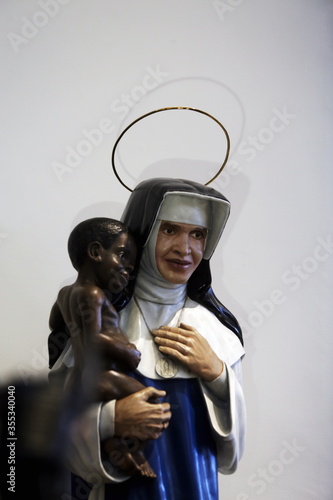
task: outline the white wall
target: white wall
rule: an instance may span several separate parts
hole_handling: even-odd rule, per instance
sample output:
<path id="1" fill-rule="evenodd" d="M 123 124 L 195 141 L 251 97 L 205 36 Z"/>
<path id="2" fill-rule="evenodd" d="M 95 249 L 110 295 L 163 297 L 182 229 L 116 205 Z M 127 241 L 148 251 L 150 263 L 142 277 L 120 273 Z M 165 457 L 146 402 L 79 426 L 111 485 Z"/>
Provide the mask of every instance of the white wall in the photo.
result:
<path id="1" fill-rule="evenodd" d="M 82 219 L 97 215 L 120 216 L 129 193 L 116 181 L 109 162 L 113 144 L 124 126 L 143 113 L 164 106 L 184 105 L 201 108 L 222 121 L 231 135 L 232 151 L 227 169 L 211 186 L 222 191 L 232 204 L 232 215 L 212 263 L 216 295 L 235 313 L 244 329 L 247 355 L 244 360 L 244 386 L 248 409 L 247 449 L 236 474 L 220 478 L 222 500 L 330 500 L 332 496 L 332 307 L 329 300 L 332 283 L 332 194 L 331 190 L 332 64 L 331 26 L 333 7 L 330 0 L 252 0 L 132 1 L 82 0 L 1 0 L 2 115 L 0 248 L 1 264 L 1 384 L 17 375 L 26 381 L 47 372 L 48 315 L 58 288 L 75 277 L 65 250 L 70 229 Z M 119 169 L 132 187 L 143 178 L 157 175 L 191 177 L 204 183 L 224 155 L 221 131 L 201 116 L 178 111 L 140 126 L 119 151 Z M 177 121 L 186 132 L 177 143 Z"/>

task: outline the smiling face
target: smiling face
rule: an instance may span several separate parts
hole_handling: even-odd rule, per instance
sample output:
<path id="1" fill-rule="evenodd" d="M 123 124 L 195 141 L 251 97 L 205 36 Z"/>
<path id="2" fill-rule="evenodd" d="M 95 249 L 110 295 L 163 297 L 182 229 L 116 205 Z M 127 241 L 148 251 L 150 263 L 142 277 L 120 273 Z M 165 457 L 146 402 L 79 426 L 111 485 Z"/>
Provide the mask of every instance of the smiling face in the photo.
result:
<path id="1" fill-rule="evenodd" d="M 136 245 L 133 238 L 128 233 L 122 233 L 113 243 L 108 249 L 101 247 L 100 251 L 101 261 L 98 268 L 99 278 L 103 287 L 114 293 L 119 293 L 127 286 L 130 276 L 130 274 L 134 268 L 136 257 Z"/>
<path id="2" fill-rule="evenodd" d="M 165 280 L 174 284 L 183 284 L 187 282 L 202 260 L 207 236 L 207 230 L 205 227 L 189 224 L 167 221 L 161 221 L 160 227 L 158 232 L 155 251 L 155 256 L 157 268 L 160 273 Z"/>

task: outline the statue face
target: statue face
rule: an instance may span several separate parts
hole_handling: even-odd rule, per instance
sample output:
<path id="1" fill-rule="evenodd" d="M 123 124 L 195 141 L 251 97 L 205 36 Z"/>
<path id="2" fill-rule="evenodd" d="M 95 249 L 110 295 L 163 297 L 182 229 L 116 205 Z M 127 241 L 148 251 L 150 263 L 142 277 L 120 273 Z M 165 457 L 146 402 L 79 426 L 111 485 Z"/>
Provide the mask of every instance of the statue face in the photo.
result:
<path id="1" fill-rule="evenodd" d="M 205 227 L 182 223 L 167 221 L 161 221 L 156 243 L 155 254 L 157 269 L 166 281 L 176 284 L 182 284 L 186 283 L 201 261 L 203 256 L 207 235 L 207 230 Z"/>
<path id="2" fill-rule="evenodd" d="M 99 267 L 99 272 L 100 278 L 104 283 L 104 287 L 108 289 L 112 292 L 118 293 L 124 289 L 127 285 L 130 277 L 130 274 L 134 268 L 136 257 L 136 245 L 132 237 L 125 233 L 123 233 L 113 243 L 110 248 L 107 249 L 101 248 L 101 263 Z"/>

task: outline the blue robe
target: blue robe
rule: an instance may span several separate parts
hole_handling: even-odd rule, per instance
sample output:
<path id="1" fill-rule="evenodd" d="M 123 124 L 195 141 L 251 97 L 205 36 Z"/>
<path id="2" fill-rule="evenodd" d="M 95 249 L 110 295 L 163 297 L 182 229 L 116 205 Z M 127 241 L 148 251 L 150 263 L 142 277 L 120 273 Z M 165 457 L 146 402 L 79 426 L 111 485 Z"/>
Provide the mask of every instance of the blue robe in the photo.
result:
<path id="1" fill-rule="evenodd" d="M 198 379 L 194 378 L 184 379 L 175 379 L 153 380 L 136 373 L 136 376 L 145 386 L 152 386 L 167 392 L 165 400 L 171 404 L 172 417 L 169 426 L 157 440 L 148 441 L 145 451 L 145 455 L 158 478 L 143 478 L 139 476 L 134 476 L 124 482 L 115 484 L 107 483 L 105 489 L 105 500 L 218 500 L 218 478 L 216 454 L 216 449 L 212 433 L 207 410 Z"/>

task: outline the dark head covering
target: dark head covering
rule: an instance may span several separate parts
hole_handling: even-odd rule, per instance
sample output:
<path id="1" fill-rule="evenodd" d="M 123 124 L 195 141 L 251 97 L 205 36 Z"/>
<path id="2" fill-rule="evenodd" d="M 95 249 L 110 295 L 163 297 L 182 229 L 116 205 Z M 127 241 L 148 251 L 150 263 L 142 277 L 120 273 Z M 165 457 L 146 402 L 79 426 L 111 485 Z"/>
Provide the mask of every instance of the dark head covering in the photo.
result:
<path id="1" fill-rule="evenodd" d="M 154 178 L 142 182 L 133 190 L 121 218 L 122 222 L 127 225 L 138 245 L 138 264 L 140 261 L 141 253 L 153 227 L 161 205 L 167 194 L 173 192 L 193 194 L 218 201 L 222 201 L 226 205 L 230 205 L 227 199 L 220 193 L 214 189 L 192 181 L 180 179 Z M 203 259 L 189 280 L 187 286 L 187 294 L 189 298 L 197 302 L 213 313 L 221 323 L 233 331 L 243 345 L 242 331 L 239 324 L 234 316 L 216 297 L 211 286 L 210 259 Z M 116 305 L 119 311 L 125 306 L 132 296 L 135 283 L 133 278 L 127 291 L 118 298 Z M 229 213 L 229 206 L 225 216 L 219 220 L 221 227 L 217 242 L 222 231 Z"/>

